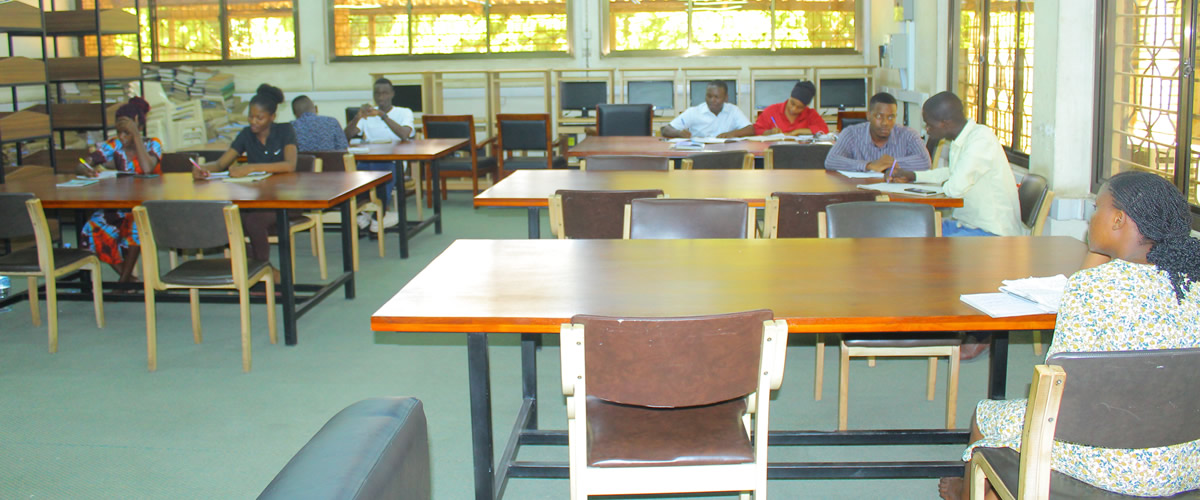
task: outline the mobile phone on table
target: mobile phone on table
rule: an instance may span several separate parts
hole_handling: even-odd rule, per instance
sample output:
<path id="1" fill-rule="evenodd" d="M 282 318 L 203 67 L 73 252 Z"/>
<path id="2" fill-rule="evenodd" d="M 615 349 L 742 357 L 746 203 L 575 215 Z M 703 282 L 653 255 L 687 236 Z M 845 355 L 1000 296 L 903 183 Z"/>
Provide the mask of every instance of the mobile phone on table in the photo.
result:
<path id="1" fill-rule="evenodd" d="M 913 187 L 909 188 L 905 188 L 904 191 L 923 195 L 929 195 L 936 194 L 936 191 L 920 188 Z"/>

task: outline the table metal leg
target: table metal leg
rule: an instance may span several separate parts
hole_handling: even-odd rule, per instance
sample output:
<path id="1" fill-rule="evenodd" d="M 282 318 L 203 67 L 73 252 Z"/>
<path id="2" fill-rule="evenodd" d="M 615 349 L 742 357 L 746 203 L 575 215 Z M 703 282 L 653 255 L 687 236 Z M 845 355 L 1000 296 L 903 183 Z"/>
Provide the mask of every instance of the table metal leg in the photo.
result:
<path id="1" fill-rule="evenodd" d="M 276 230 L 278 241 L 277 249 L 279 253 L 281 282 L 284 333 L 286 345 L 297 345 L 297 322 L 295 289 L 292 271 L 294 265 L 291 260 L 290 251 L 291 243 L 288 212 L 284 209 L 276 210 L 277 218 Z"/>
<path id="2" fill-rule="evenodd" d="M 537 382 L 537 367 L 536 354 L 539 336 L 538 334 L 522 334 L 521 345 L 522 373 L 522 384 L 523 398 L 528 401 L 532 401 L 528 419 L 525 429 L 538 429 L 537 402 L 538 395 Z"/>
<path id="3" fill-rule="evenodd" d="M 433 200 L 434 216 L 434 222 L 435 234 L 442 234 L 442 204 L 439 169 L 436 162 L 427 162 L 430 166 L 430 182 L 432 187 L 430 195 Z"/>
<path id="4" fill-rule="evenodd" d="M 354 236 L 353 226 L 356 222 L 351 210 L 351 198 L 341 204 L 339 207 L 341 218 L 341 237 L 343 261 L 343 271 L 349 275 L 349 277 L 344 284 L 345 299 L 354 299 L 356 295 L 352 237 Z"/>
<path id="5" fill-rule="evenodd" d="M 1009 331 L 996 331 L 991 333 L 991 340 L 989 353 L 989 371 L 988 394 L 989 399 L 998 400 L 1006 399 L 1006 386 L 1008 355 Z"/>
<path id="6" fill-rule="evenodd" d="M 490 386 L 490 366 L 488 350 L 488 339 L 486 333 L 469 333 L 467 339 L 469 387 L 471 416 L 475 491 L 477 500 L 493 500 L 495 494 L 493 453 L 494 441 L 493 437 Z"/>
<path id="7" fill-rule="evenodd" d="M 527 207 L 528 217 L 528 239 L 540 239 L 540 207 Z"/>
<path id="8" fill-rule="evenodd" d="M 407 229 L 408 225 L 406 201 L 406 190 L 404 178 L 402 175 L 403 169 L 399 166 L 401 162 L 398 161 L 393 163 L 393 178 L 396 179 L 396 186 L 398 226 L 400 253 L 401 258 L 408 258 L 409 254 L 408 235 Z M 381 225 L 379 237 L 383 237 L 384 230 Z M 390 192 L 386 200 L 381 201 L 386 204 L 390 201 Z M 418 189 L 420 188 L 418 179 Z M 421 202 L 418 198 L 418 204 Z"/>

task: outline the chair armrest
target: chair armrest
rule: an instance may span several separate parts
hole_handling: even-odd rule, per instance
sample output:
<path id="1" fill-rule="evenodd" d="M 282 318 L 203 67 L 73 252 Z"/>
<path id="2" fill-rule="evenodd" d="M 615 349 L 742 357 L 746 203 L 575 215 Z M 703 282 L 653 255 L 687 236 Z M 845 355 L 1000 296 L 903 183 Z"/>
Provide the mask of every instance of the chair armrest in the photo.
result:
<path id="1" fill-rule="evenodd" d="M 488 137 L 488 138 L 481 142 L 477 142 L 475 147 L 476 151 L 483 151 L 483 156 L 487 156 L 486 151 L 483 149 L 490 146 L 494 151 L 495 147 L 494 143 L 496 142 L 497 138 L 496 136 Z"/>

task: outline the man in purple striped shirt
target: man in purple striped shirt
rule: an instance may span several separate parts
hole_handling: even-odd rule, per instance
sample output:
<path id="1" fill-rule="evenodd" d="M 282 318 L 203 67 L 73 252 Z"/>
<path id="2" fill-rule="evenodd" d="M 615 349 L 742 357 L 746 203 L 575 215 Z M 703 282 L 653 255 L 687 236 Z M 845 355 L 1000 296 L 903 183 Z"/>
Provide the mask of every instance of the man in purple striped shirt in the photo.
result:
<path id="1" fill-rule="evenodd" d="M 839 133 L 838 140 L 825 159 L 825 168 L 831 170 L 866 171 L 885 171 L 894 166 L 908 170 L 928 170 L 931 165 L 931 159 L 923 141 L 914 130 L 896 124 L 897 103 L 893 96 L 885 92 L 880 92 L 871 97 L 868 103 L 868 122 L 847 127 Z"/>

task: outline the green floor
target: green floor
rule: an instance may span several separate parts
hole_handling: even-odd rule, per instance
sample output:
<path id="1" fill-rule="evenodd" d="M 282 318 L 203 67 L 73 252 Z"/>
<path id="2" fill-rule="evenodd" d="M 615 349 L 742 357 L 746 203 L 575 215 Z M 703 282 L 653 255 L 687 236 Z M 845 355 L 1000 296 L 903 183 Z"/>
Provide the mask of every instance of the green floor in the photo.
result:
<path id="1" fill-rule="evenodd" d="M 469 499 L 473 491 L 464 336 L 456 334 L 372 334 L 368 316 L 456 238 L 525 238 L 527 213 L 519 209 L 471 209 L 467 193 L 453 193 L 445 209 L 445 233 L 435 236 L 431 229 L 412 240 L 412 257 L 401 261 L 394 236 L 387 239 L 389 257 L 381 259 L 365 239 L 356 300 L 346 301 L 336 294 L 301 320 L 297 347 L 269 344 L 263 306 L 253 308 L 253 372 L 241 373 L 237 305 L 203 304 L 204 343 L 193 344 L 186 304 L 158 304 L 158 372 L 146 372 L 144 311 L 141 302 L 106 302 L 107 328 L 96 329 L 89 302 L 61 303 L 59 353 L 47 354 L 46 328 L 32 326 L 27 302 L 0 317 L 0 498 L 251 498 L 257 495 L 297 450 L 338 410 L 362 398 L 405 394 L 423 399 L 429 420 L 435 499 Z M 859 428 L 937 427 L 943 424 L 945 366 L 942 362 L 936 400 L 924 400 L 924 360 L 884 360 L 873 369 L 856 360 L 851 371 L 850 425 Z M 808 338 L 793 338 L 785 383 L 772 402 L 772 429 L 833 429 L 836 424 L 837 349 L 826 350 L 825 399 L 813 401 L 813 346 Z M 771 498 L 936 498 L 936 479 L 893 480 L 770 481 Z M 773 460 L 949 460 L 960 456 L 961 445 L 920 447 L 772 448 Z M 491 346 L 496 436 L 508 436 L 520 393 L 518 336 L 496 335 Z M 558 352 L 552 339 L 539 355 L 542 428 L 566 428 L 558 377 Z M 965 427 L 976 401 L 983 397 L 987 363 L 983 358 L 963 364 L 958 419 Z M 559 499 L 568 496 L 566 479 L 516 479 L 508 481 L 506 499 Z M 1011 349 L 1009 395 L 1023 396 L 1036 360 L 1026 336 L 1017 336 Z M 304 237 L 298 249 L 301 281 L 316 281 L 317 271 Z M 522 452 L 522 459 L 565 459 L 565 447 L 541 447 Z M 340 245 L 330 244 L 329 263 L 340 270 Z M 701 498 L 737 498 L 729 494 Z M 25 281 L 14 279 L 15 290 Z"/>

